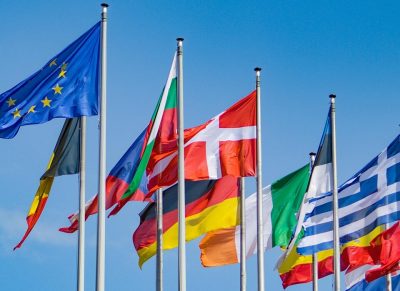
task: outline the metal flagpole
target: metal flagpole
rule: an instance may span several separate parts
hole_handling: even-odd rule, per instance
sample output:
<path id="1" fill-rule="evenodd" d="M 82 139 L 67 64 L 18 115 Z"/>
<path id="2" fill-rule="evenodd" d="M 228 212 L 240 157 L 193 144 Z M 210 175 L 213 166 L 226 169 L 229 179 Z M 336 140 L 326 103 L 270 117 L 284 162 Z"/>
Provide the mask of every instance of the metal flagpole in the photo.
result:
<path id="1" fill-rule="evenodd" d="M 257 67 L 255 68 L 256 76 L 256 84 L 257 106 L 257 135 L 256 133 L 257 141 L 256 156 L 257 166 L 257 178 L 256 176 L 257 184 L 257 248 L 258 270 L 258 291 L 265 291 L 264 282 L 264 250 L 263 231 L 262 194 L 262 166 L 261 143 L 261 103 L 260 80 L 260 76 L 261 68 Z"/>
<path id="2" fill-rule="evenodd" d="M 185 221 L 185 185 L 184 162 L 184 131 L 183 108 L 183 42 L 184 38 L 177 38 L 178 75 L 178 232 L 178 271 L 179 291 L 186 291 L 186 257 L 185 240 L 186 236 Z"/>
<path id="3" fill-rule="evenodd" d="M 80 163 L 79 186 L 80 190 L 79 201 L 79 221 L 78 244 L 78 278 L 77 291 L 83 291 L 85 284 L 84 280 L 85 268 L 85 202 L 86 168 L 86 117 L 82 115 L 80 126 Z"/>
<path id="4" fill-rule="evenodd" d="M 312 255 L 312 259 L 313 281 L 313 291 L 318 291 L 318 257 L 317 253 L 315 253 Z M 313 165 L 315 160 L 316 154 L 317 153 L 312 152 L 311 151 L 309 155 L 310 157 L 310 176 L 311 174 Z"/>
<path id="5" fill-rule="evenodd" d="M 240 242 L 241 240 L 240 247 L 240 290 L 242 291 L 246 291 L 246 245 L 245 214 L 245 178 L 243 177 L 241 178 L 240 179 L 240 219 L 241 223 L 240 230 Z"/>
<path id="6" fill-rule="evenodd" d="M 162 291 L 163 289 L 163 237 L 162 239 L 163 231 L 163 196 L 162 189 L 158 189 L 156 193 L 157 198 L 157 216 L 156 214 L 157 220 L 157 253 L 156 280 L 156 290 L 158 291 Z"/>
<path id="7" fill-rule="evenodd" d="M 332 145 L 332 158 L 333 180 L 333 187 L 332 191 L 333 195 L 333 228 L 334 250 L 334 290 L 340 291 L 340 241 L 339 232 L 338 209 L 338 190 L 337 175 L 336 152 L 336 134 L 335 113 L 336 109 L 335 104 L 336 95 L 332 94 L 329 96 L 331 103 L 331 113 Z"/>
<path id="8" fill-rule="evenodd" d="M 105 174 L 106 166 L 106 78 L 106 66 L 107 34 L 107 16 L 108 4 L 101 4 L 102 9 L 101 20 L 101 68 L 100 99 L 100 121 L 99 150 L 99 161 L 98 210 L 97 241 L 97 256 L 96 260 L 97 264 L 96 277 L 96 291 L 104 291 L 105 287 L 105 184 L 106 172 Z"/>

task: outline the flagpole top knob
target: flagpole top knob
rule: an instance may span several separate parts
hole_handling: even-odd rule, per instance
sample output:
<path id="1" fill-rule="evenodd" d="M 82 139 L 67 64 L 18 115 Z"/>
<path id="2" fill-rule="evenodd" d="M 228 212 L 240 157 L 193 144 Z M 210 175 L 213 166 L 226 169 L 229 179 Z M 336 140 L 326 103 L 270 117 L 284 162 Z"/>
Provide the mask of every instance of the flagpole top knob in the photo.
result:
<path id="1" fill-rule="evenodd" d="M 336 95 L 335 94 L 331 94 L 330 93 L 329 98 L 333 99 L 331 98 L 336 98 Z"/>
<path id="2" fill-rule="evenodd" d="M 312 156 L 316 156 L 316 153 L 314 152 L 310 152 L 309 155 Z"/>
<path id="3" fill-rule="evenodd" d="M 259 72 L 263 69 L 259 67 L 257 67 L 253 69 L 255 70 L 253 71 Z"/>
<path id="4" fill-rule="evenodd" d="M 105 7 L 105 8 L 109 7 L 109 4 L 105 3 L 103 3 L 102 2 L 101 7 Z"/>
<path id="5" fill-rule="evenodd" d="M 176 39 L 178 42 L 183 42 L 184 40 L 184 38 L 180 37 Z"/>

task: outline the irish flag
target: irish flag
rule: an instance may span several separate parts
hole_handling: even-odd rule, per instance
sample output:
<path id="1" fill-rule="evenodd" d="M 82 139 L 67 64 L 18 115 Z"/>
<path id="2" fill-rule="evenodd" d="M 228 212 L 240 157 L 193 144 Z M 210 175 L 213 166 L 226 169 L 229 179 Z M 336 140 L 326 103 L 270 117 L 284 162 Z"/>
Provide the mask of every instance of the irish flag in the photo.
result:
<path id="1" fill-rule="evenodd" d="M 306 165 L 301 168 L 278 180 L 271 185 L 263 188 L 264 226 L 264 243 L 265 249 L 269 249 L 275 246 L 287 246 L 297 222 L 296 217 L 296 213 L 299 209 L 309 180 L 309 165 Z M 240 226 L 229 228 L 208 233 L 202 240 L 199 246 L 201 250 L 201 259 L 203 266 L 208 267 L 225 265 L 238 263 L 240 258 Z M 246 199 L 246 258 L 257 252 L 257 236 L 256 209 L 257 205 L 256 192 Z"/>

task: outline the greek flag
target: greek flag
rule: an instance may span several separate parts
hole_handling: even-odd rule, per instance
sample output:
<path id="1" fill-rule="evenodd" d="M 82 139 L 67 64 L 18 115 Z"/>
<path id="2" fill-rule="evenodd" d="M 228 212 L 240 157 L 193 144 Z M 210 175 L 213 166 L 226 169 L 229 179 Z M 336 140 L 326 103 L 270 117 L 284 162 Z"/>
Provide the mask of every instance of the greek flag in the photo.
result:
<path id="1" fill-rule="evenodd" d="M 400 220 L 400 134 L 392 143 L 362 169 L 352 177 L 339 188 L 339 225 L 340 243 L 344 244 L 351 241 L 356 240 L 372 231 L 375 227 Z M 329 193 L 310 200 L 307 209 L 309 209 L 303 224 L 304 232 L 304 237 L 298 245 L 298 252 L 301 254 L 309 254 L 333 248 L 333 233 L 332 194 Z"/>

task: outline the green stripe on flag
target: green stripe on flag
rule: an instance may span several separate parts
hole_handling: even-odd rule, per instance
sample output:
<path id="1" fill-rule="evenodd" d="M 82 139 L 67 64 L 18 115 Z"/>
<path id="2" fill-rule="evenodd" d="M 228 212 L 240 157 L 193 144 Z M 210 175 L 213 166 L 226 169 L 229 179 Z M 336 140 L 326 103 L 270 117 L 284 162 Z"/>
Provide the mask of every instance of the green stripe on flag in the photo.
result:
<path id="1" fill-rule="evenodd" d="M 177 108 L 177 78 L 175 78 L 171 80 L 171 85 L 168 93 L 167 102 L 164 110 Z"/>
<path id="2" fill-rule="evenodd" d="M 272 197 L 273 205 L 271 214 L 273 246 L 280 246 L 285 247 L 289 244 L 293 231 L 297 224 L 296 214 L 299 210 L 301 204 L 309 181 L 309 165 L 305 165 L 305 166 L 278 180 L 274 183 L 271 186 Z"/>
<path id="3" fill-rule="evenodd" d="M 157 134 L 163 126 L 162 122 L 162 118 L 166 110 L 176 108 L 177 102 L 177 80 L 175 72 L 174 60 L 173 65 L 171 69 L 170 76 L 166 86 L 162 91 L 161 95 L 158 100 L 156 108 L 152 116 L 152 121 L 150 124 L 151 128 L 145 149 L 142 156 L 137 169 L 131 182 L 128 188 L 125 192 L 121 198 L 121 200 L 125 200 L 129 198 L 137 191 L 143 177 L 146 173 L 146 168 L 147 166 L 156 141 Z M 170 126 L 169 121 L 163 121 L 169 123 L 165 126 Z M 167 88 L 168 90 L 167 94 L 164 93 Z M 171 75 L 173 76 L 171 79 Z"/>

